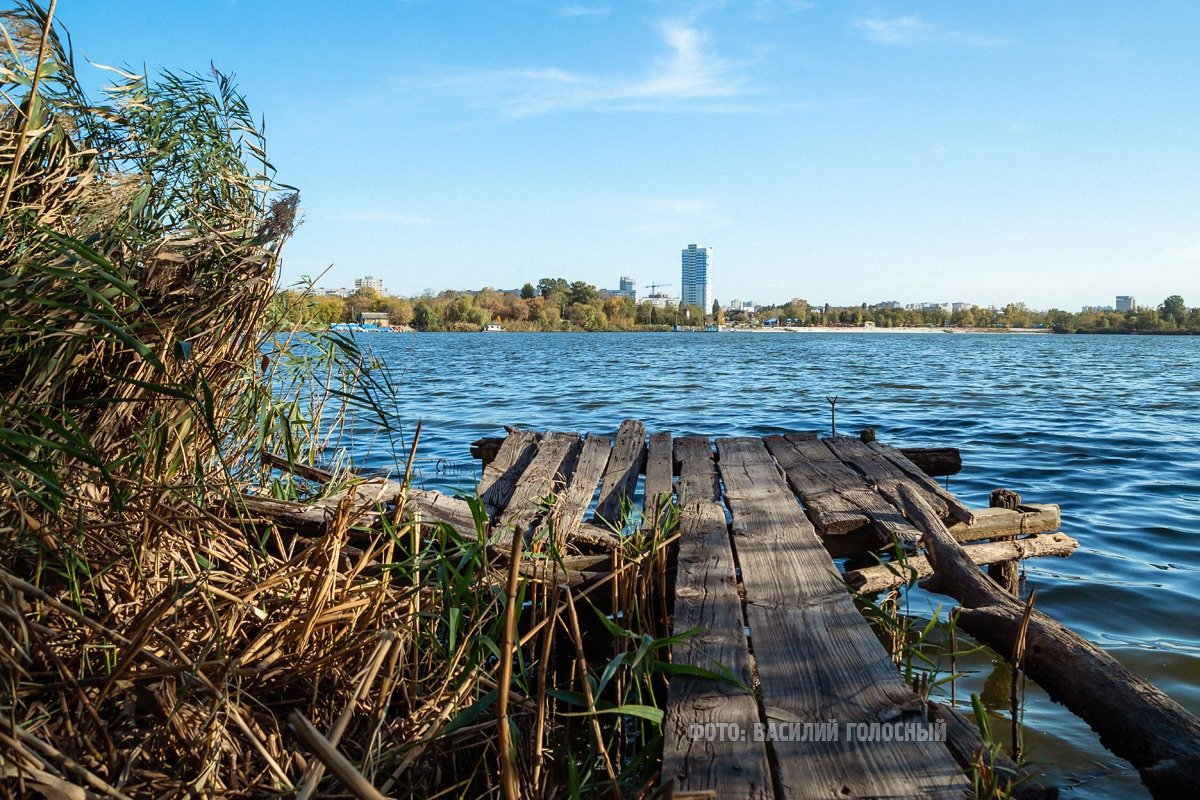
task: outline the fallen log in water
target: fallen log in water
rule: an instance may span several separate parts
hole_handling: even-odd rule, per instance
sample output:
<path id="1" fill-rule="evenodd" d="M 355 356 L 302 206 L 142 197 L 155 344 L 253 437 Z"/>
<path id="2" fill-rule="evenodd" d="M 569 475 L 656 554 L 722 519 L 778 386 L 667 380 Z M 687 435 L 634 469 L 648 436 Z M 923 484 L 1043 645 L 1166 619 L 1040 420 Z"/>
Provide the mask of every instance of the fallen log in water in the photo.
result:
<path id="1" fill-rule="evenodd" d="M 958 448 L 948 447 L 937 447 L 935 448 L 899 448 L 906 458 L 915 464 L 930 477 L 939 477 L 956 475 L 962 470 L 962 461 L 961 454 Z"/>
<path id="2" fill-rule="evenodd" d="M 1077 549 L 1078 542 L 1064 533 L 1034 535 L 1024 539 L 978 544 L 967 547 L 963 550 L 975 565 L 984 565 L 1044 556 L 1067 557 Z M 903 564 L 892 562 L 846 571 L 843 576 L 850 588 L 865 594 L 873 594 L 903 585 L 910 574 L 905 565 L 911 570 L 915 570 L 918 578 L 925 578 L 935 573 L 927 558 L 922 556 L 911 556 Z"/>
<path id="3" fill-rule="evenodd" d="M 1159 798 L 1191 797 L 1200 783 L 1200 720 L 1110 655 L 1036 609 L 1029 618 L 1021 669 L 1051 696 L 1089 724 L 1107 749 L 1131 762 L 1152 794 Z M 960 628 L 1006 657 L 1011 657 L 1021 632 L 1025 604 L 1005 592 L 979 570 L 962 547 L 916 492 L 902 486 L 899 492 L 906 517 L 923 533 L 923 542 L 935 572 L 920 585 L 927 590 L 952 596 L 962 605 L 957 620 Z"/>

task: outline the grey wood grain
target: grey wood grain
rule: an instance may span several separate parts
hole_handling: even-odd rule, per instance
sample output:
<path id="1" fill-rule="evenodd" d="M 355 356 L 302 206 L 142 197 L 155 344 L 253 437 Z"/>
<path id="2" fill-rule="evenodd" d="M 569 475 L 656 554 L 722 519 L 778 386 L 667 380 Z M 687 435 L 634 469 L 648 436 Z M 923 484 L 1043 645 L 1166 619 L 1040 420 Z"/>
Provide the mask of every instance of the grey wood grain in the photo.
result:
<path id="1" fill-rule="evenodd" d="M 920 492 L 924 500 L 944 519 L 949 516 L 949 508 L 942 495 L 916 480 L 893 461 L 877 449 L 855 438 L 839 436 L 822 440 L 825 444 L 844 463 L 859 471 L 895 508 L 901 507 L 896 488 L 902 484 L 912 486 Z M 933 482 L 923 475 L 925 481 Z"/>
<path id="2" fill-rule="evenodd" d="M 510 498 L 504 511 L 500 514 L 489 541 L 493 544 L 503 545 L 512 541 L 512 531 L 514 526 L 520 527 L 527 537 L 532 534 L 536 522 L 545 517 L 547 499 L 566 485 L 561 470 L 572 450 L 580 445 L 579 433 L 548 432 L 537 444 L 533 457 L 516 481 Z"/>
<path id="3" fill-rule="evenodd" d="M 925 706 L 904 684 L 897 669 L 844 588 L 836 568 L 761 439 L 718 439 L 719 469 L 732 519 L 734 551 L 740 565 L 750 636 L 767 721 L 823 723 L 835 719 L 842 734 L 837 741 L 793 741 L 770 744 L 779 770 L 778 796 L 786 798 L 923 797 L 960 798 L 968 784 L 947 748 L 940 742 L 848 741 L 844 734 L 845 723 L 920 721 Z"/>
<path id="4" fill-rule="evenodd" d="M 603 475 L 599 500 L 594 517 L 597 521 L 616 525 L 621 523 L 622 505 L 634 497 L 638 476 L 642 470 L 646 452 L 646 433 L 643 421 L 627 419 L 619 427 L 615 444 Z"/>
<path id="5" fill-rule="evenodd" d="M 551 517 L 553 521 L 555 538 L 560 548 L 579 531 L 585 513 L 593 498 L 611 452 L 611 444 L 607 438 L 588 434 L 585 438 L 565 487 L 556 498 Z"/>
<path id="6" fill-rule="evenodd" d="M 667 432 L 651 434 L 646 461 L 646 475 L 642 515 L 643 519 L 643 527 L 649 528 L 660 521 L 661 513 L 673 497 L 674 461 L 672 433 Z"/>
<path id="7" fill-rule="evenodd" d="M 844 463 L 819 440 L 789 436 L 769 436 L 764 439 L 765 446 L 785 473 L 789 485 L 803 503 L 818 530 L 826 539 L 872 527 L 878 532 L 878 537 L 865 539 L 857 548 L 864 550 L 875 549 L 896 539 L 904 543 L 915 542 L 920 536 L 892 504 L 875 491 L 861 474 Z"/>
<path id="8" fill-rule="evenodd" d="M 898 468 L 914 483 L 922 489 L 943 501 L 947 507 L 949 517 L 968 525 L 974 522 L 974 512 L 966 506 L 954 495 L 945 489 L 906 456 L 898 449 L 886 443 L 875 441 L 867 446 L 881 454 Z"/>
<path id="9" fill-rule="evenodd" d="M 495 458 L 483 471 L 478 488 L 478 494 L 488 508 L 491 516 L 495 518 L 505 509 L 515 488 L 517 480 L 533 458 L 540 435 L 531 431 L 516 430 L 510 433 L 501 446 Z"/>
<path id="10" fill-rule="evenodd" d="M 744 686 L 690 675 L 675 675 L 670 680 L 664 724 L 663 781 L 675 780 L 677 792 L 709 793 L 716 798 L 765 800 L 773 796 L 765 745 L 749 734 L 744 741 L 721 741 L 695 737 L 695 731 L 709 724 L 734 724 L 746 730 L 761 718 L 751 689 L 752 675 L 734 561 L 710 442 L 705 437 L 685 437 L 674 442 L 675 457 L 680 463 L 681 534 L 678 547 L 673 635 L 697 628 L 701 632 L 672 647 L 672 662 L 710 670 L 723 664 Z"/>

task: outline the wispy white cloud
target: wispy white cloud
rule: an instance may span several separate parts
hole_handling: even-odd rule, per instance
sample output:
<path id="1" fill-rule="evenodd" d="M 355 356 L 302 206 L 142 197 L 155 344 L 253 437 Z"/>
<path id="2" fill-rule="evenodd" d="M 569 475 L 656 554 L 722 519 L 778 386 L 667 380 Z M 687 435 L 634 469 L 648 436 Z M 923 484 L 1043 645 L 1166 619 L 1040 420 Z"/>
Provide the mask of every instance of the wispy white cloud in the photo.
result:
<path id="1" fill-rule="evenodd" d="M 566 70 L 556 67 L 489 70 L 453 68 L 422 76 L 411 76 L 400 81 L 406 85 L 431 87 L 445 93 L 453 93 L 480 107 L 495 107 L 512 119 L 566 110 L 623 111 L 627 110 L 729 112 L 750 110 L 744 98 L 757 93 L 745 76 L 746 63 L 725 58 L 715 54 L 709 34 L 685 22 L 669 21 L 660 23 L 657 30 L 666 50 L 637 74 L 598 74 Z"/>
<path id="2" fill-rule="evenodd" d="M 566 17 L 607 16 L 613 12 L 611 6 L 587 6 L 579 4 L 572 4 L 559 7 L 559 15 Z"/>
<path id="3" fill-rule="evenodd" d="M 893 45 L 912 45 L 942 42 L 961 46 L 986 47 L 1008 44 L 1011 40 L 1006 37 L 981 35 L 967 32 L 932 23 L 915 14 L 910 16 L 891 18 L 861 18 L 854 21 L 854 26 L 867 38 L 875 43 Z"/>
<path id="4" fill-rule="evenodd" d="M 933 27 L 916 15 L 891 19 L 869 18 L 855 20 L 855 27 L 862 31 L 867 38 L 874 42 L 886 44 L 907 44 L 929 40 Z"/>

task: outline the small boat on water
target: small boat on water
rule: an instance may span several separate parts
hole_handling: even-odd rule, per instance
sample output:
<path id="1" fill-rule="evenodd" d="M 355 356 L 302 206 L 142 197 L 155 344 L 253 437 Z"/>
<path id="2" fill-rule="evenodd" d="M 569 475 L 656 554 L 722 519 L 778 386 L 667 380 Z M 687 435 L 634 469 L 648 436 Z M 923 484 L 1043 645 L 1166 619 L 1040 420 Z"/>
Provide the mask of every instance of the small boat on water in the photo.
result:
<path id="1" fill-rule="evenodd" d="M 481 332 L 504 332 L 504 329 L 502 325 L 496 323 L 492 323 L 484 326 Z"/>

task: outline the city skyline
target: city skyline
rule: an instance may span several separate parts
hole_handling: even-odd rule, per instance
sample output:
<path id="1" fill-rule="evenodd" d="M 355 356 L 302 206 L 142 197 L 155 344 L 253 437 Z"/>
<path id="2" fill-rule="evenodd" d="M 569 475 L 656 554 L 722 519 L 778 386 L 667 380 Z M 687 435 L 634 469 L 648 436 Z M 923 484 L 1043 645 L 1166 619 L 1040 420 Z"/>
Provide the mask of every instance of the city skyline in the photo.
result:
<path id="1" fill-rule="evenodd" d="M 972 297 L 987 305 L 1020 296 L 1031 306 L 1074 308 L 1119 294 L 1200 302 L 1200 152 L 1193 144 L 1200 125 L 1200 60 L 1190 34 L 1200 28 L 1200 5 L 1187 2 L 1156 2 L 1152 10 L 1114 2 L 913 8 L 889 2 L 821 4 L 781 0 L 746 3 L 561 4 L 553 2 L 347 3 L 331 26 L 324 5 L 206 0 L 180 5 L 131 0 L 114 16 L 104 4 L 63 1 L 57 16 L 80 37 L 77 54 L 87 83 L 96 89 L 112 77 L 82 61 L 206 72 L 210 62 L 235 75 L 255 114 L 265 116 L 269 153 L 281 180 L 301 188 L 305 223 L 284 252 L 283 280 L 326 274 L 321 283 L 346 286 L 363 271 L 379 275 L 392 290 L 411 295 L 439 285 L 518 285 L 527 275 L 569 272 L 600 286 L 613 274 L 636 273 L 643 282 L 673 280 L 676 241 L 708 241 L 721 251 L 722 275 L 742 296 L 816 296 L 848 304 L 860 295 Z M 577 242 L 599 240 L 604 246 L 581 251 Z"/>
<path id="2" fill-rule="evenodd" d="M 822 300 L 800 296 L 785 298 L 768 298 L 766 302 L 738 299 L 722 301 L 710 290 L 706 312 L 711 311 L 711 302 L 716 301 L 723 310 L 734 310 L 779 307 L 796 300 L 802 300 L 817 308 L 825 306 L 848 308 L 863 306 L 871 309 L 882 308 L 913 310 L 943 310 L 947 315 L 970 309 L 983 309 L 1000 310 L 1011 303 L 1022 305 L 1035 312 L 1044 312 L 1053 310 L 1073 312 L 1073 309 L 1055 306 L 1041 307 L 1031 306 L 1018 299 L 1009 298 L 1009 302 L 985 304 L 962 300 L 910 301 L 888 300 L 866 300 L 841 304 L 827 303 Z M 661 307 L 684 304 L 700 305 L 663 292 L 638 293 L 638 279 L 625 275 L 621 275 L 616 289 L 607 289 L 600 285 L 593 285 L 602 296 L 624 297 L 639 305 L 647 303 Z M 347 298 L 360 289 L 370 289 L 382 294 L 397 297 L 418 298 L 422 295 L 408 295 L 393 293 L 383 287 L 381 279 L 369 274 L 353 279 L 354 289 L 324 285 L 313 285 L 314 294 Z M 1081 312 L 1098 311 L 1135 311 L 1145 308 L 1158 308 L 1161 303 L 1139 303 L 1135 295 L 1116 295 L 1113 305 L 1082 304 Z M 487 286 L 471 288 L 445 288 L 425 291 L 436 296 L 441 292 L 464 293 L 469 294 L 487 290 L 516 295 L 522 294 L 524 288 Z M 708 251 L 710 259 L 713 247 L 699 248 Z M 686 263 L 688 249 L 683 249 L 682 253 Z M 655 286 L 672 286 L 655 282 Z"/>

